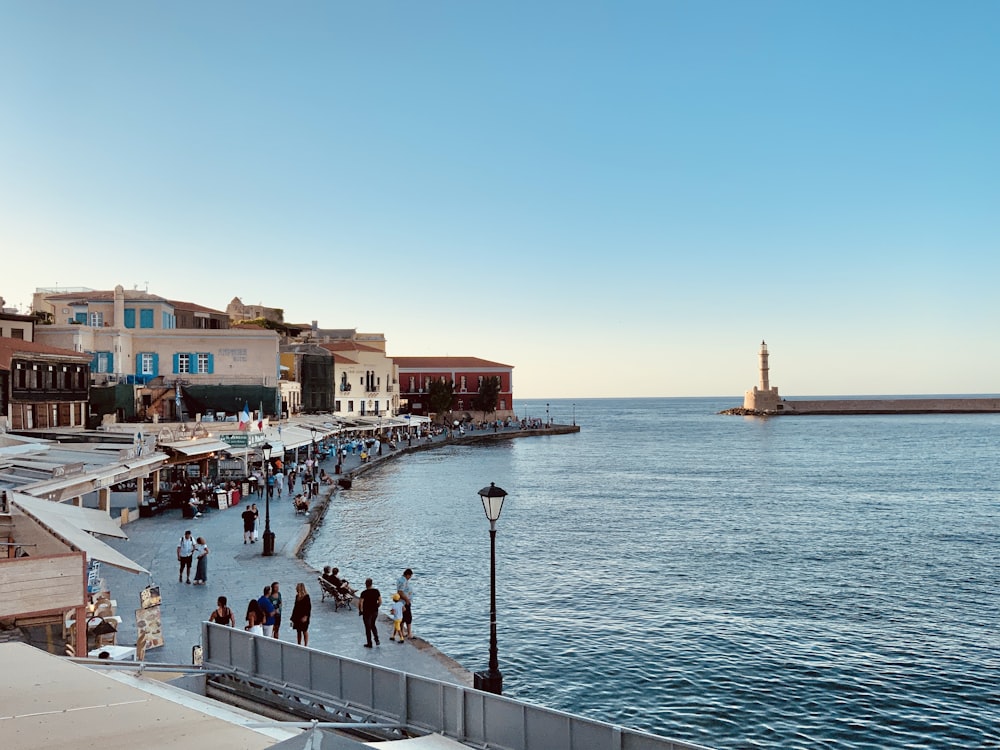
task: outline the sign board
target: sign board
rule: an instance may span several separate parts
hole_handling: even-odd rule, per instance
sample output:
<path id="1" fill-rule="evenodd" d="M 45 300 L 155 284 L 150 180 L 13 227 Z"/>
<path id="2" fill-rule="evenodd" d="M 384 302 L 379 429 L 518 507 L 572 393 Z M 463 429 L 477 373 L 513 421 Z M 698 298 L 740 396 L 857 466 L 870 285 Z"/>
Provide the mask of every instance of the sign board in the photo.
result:
<path id="1" fill-rule="evenodd" d="M 245 434 L 230 434 L 220 435 L 220 439 L 232 447 L 237 448 L 243 448 L 248 447 L 249 442 L 248 439 L 248 435 L 244 433 Z"/>

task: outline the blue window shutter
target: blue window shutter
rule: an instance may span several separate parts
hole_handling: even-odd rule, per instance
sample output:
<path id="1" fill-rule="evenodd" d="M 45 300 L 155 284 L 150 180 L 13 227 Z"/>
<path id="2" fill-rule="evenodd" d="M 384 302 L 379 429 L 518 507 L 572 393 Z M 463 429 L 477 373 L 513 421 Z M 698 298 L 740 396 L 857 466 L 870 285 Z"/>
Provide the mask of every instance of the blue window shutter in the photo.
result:
<path id="1" fill-rule="evenodd" d="M 109 373 L 114 372 L 114 356 L 112 352 L 105 352 L 104 354 L 106 363 L 106 367 L 105 371 Z"/>
<path id="2" fill-rule="evenodd" d="M 207 370 L 208 374 L 214 373 L 214 355 L 211 353 L 208 354 Z"/>
<path id="3" fill-rule="evenodd" d="M 92 358 L 90 366 L 91 371 L 95 373 L 99 371 L 99 353 L 97 352 L 92 353 Z"/>
<path id="4" fill-rule="evenodd" d="M 135 328 L 135 310 L 130 308 L 124 310 L 124 326 L 127 328 Z"/>
<path id="5" fill-rule="evenodd" d="M 154 327 L 154 309 L 140 309 L 140 327 L 150 329 Z"/>
<path id="6" fill-rule="evenodd" d="M 143 353 L 140 352 L 135 354 L 135 376 L 142 376 L 142 369 Z"/>
<path id="7" fill-rule="evenodd" d="M 179 374 L 179 353 L 173 353 L 173 374 Z"/>
<path id="8" fill-rule="evenodd" d="M 153 352 L 152 357 L 152 377 L 156 377 L 159 375 L 158 354 Z"/>

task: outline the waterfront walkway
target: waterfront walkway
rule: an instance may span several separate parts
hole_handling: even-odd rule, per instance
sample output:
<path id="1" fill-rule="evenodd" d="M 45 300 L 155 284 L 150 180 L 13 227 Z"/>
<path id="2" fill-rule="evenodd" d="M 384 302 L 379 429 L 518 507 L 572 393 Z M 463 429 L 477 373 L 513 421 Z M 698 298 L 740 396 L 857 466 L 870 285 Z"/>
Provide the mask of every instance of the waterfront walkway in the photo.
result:
<path id="1" fill-rule="evenodd" d="M 264 586 L 278 580 L 283 598 L 281 640 L 295 642 L 296 634 L 289 622 L 297 582 L 304 582 L 312 600 L 312 616 L 309 629 L 310 647 L 334 654 L 453 683 L 472 685 L 472 675 L 419 637 L 419 608 L 415 613 L 415 638 L 401 646 L 388 640 L 391 625 L 386 616 L 396 580 L 373 582 L 382 594 L 381 647 L 365 648 L 362 622 L 356 608 L 335 610 L 332 600 L 322 601 L 317 572 L 296 556 L 327 504 L 338 502 L 338 487 L 321 486 L 319 503 L 315 497 L 308 517 L 294 513 L 289 492 L 271 501 L 271 530 L 276 534 L 274 556 L 262 557 L 262 542 L 244 545 L 242 513 L 248 503 L 256 503 L 260 512 L 260 530 L 263 535 L 265 507 L 262 497 L 252 495 L 226 510 L 213 510 L 196 519 L 182 519 L 180 510 L 170 510 L 159 516 L 135 520 L 124 527 L 129 540 L 104 540 L 153 573 L 151 578 L 102 565 L 101 574 L 108 586 L 122 620 L 118 633 L 119 644 L 135 644 L 136 638 L 135 610 L 139 608 L 139 593 L 150 583 L 160 588 L 163 646 L 145 652 L 148 663 L 191 664 L 192 648 L 200 642 L 201 623 L 208 618 L 221 594 L 226 596 L 241 628 L 249 599 L 260 597 Z M 474 431 L 450 441 L 443 436 L 406 445 L 394 452 L 383 446 L 383 456 L 375 455 L 362 467 L 359 455 L 349 455 L 342 466 L 343 476 L 350 477 L 412 451 L 489 437 L 496 439 L 579 430 L 575 427 L 532 431 Z M 207 586 L 179 583 L 176 550 L 179 539 L 188 528 L 194 537 L 203 536 L 210 548 Z M 331 476 L 336 462 L 332 456 L 319 464 Z M 350 568 L 349 560 L 331 560 L 326 564 Z M 351 580 L 351 585 L 360 591 L 364 588 L 364 580 Z M 121 493 L 120 500 L 134 502 L 134 493 Z"/>

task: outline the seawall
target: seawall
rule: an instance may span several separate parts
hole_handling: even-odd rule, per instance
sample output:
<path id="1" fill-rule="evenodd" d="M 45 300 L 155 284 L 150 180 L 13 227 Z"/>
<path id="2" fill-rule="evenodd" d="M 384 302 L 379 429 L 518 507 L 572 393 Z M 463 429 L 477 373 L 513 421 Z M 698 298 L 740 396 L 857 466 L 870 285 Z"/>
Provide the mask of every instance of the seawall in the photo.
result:
<path id="1" fill-rule="evenodd" d="M 910 414 L 956 413 L 1000 413 L 1000 396 L 989 398 L 930 398 L 866 399 L 781 400 L 774 411 L 761 411 L 746 409 L 741 407 L 724 410 L 721 414 L 749 416 L 816 415 Z"/>

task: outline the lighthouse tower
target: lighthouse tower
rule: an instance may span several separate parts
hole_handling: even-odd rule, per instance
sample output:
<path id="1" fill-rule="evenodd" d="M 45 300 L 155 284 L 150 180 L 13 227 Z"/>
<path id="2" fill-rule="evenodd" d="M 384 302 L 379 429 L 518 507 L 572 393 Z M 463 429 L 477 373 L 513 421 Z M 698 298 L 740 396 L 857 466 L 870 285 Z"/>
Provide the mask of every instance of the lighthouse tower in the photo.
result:
<path id="1" fill-rule="evenodd" d="M 766 342 L 762 341 L 759 353 L 759 374 L 760 380 L 759 385 L 750 390 L 745 392 L 743 409 L 761 412 L 774 412 L 780 409 L 779 404 L 781 400 L 778 394 L 778 388 L 769 386 L 769 376 L 768 351 Z"/>

